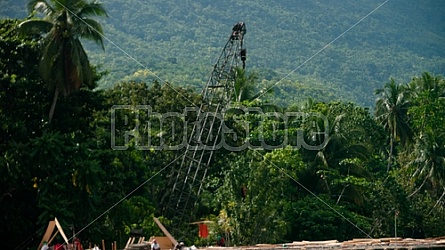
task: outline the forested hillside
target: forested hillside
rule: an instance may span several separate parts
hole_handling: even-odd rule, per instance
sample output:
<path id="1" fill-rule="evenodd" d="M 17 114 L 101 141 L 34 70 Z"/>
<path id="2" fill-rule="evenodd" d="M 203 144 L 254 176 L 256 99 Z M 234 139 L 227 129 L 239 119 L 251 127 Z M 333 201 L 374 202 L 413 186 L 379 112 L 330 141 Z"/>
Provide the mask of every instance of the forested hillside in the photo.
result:
<path id="1" fill-rule="evenodd" d="M 106 34 L 105 52 L 94 46 L 87 46 L 92 62 L 100 65 L 110 73 L 100 81 L 100 88 L 110 87 L 122 80 L 139 80 L 148 81 L 158 77 L 179 86 L 193 86 L 199 89 L 208 78 L 211 68 L 230 33 L 232 25 L 240 20 L 247 23 L 246 45 L 248 49 L 248 68 L 257 72 L 260 77 L 259 88 L 272 85 L 284 78 L 276 87 L 275 101 L 282 105 L 299 102 L 309 96 L 327 101 L 336 99 L 349 100 L 371 107 L 374 101 L 372 92 L 391 77 L 406 81 L 419 72 L 426 71 L 442 75 L 445 67 L 445 33 L 444 18 L 445 2 L 437 0 L 417 1 L 390 0 L 355 26 L 357 22 L 379 6 L 380 2 L 361 0 L 317 2 L 308 0 L 271 2 L 267 1 L 193 1 L 167 2 L 158 0 L 146 1 L 129 0 L 125 1 L 112 0 L 103 2 L 110 17 L 102 20 Z M 2 0 L 0 4 L 0 16 L 26 17 L 25 0 Z M 335 40 L 327 49 L 322 49 Z M 306 62 L 314 53 L 318 54 Z"/>

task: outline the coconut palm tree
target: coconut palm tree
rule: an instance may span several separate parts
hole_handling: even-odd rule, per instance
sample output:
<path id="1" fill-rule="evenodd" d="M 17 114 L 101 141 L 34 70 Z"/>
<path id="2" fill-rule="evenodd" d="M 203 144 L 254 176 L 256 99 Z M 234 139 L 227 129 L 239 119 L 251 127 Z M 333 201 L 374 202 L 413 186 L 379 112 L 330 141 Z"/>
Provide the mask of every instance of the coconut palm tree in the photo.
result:
<path id="1" fill-rule="evenodd" d="M 409 155 L 409 160 L 407 166 L 412 174 L 412 178 L 414 184 L 419 184 L 418 188 L 412 193 L 414 194 L 425 187 L 430 191 L 438 191 L 442 192 L 436 195 L 443 197 L 443 193 L 442 187 L 445 182 L 445 129 L 443 128 L 445 113 L 444 108 L 445 82 L 441 76 L 433 76 L 426 72 L 420 77 L 413 78 L 411 85 L 415 87 L 416 96 L 413 100 L 414 105 L 409 110 L 410 115 L 414 130 L 416 134 L 415 138 L 416 142 Z"/>
<path id="2" fill-rule="evenodd" d="M 42 78 L 45 82 L 50 90 L 55 92 L 49 115 L 49 122 L 51 122 L 59 94 L 61 94 L 65 96 L 80 88 L 81 85 L 92 85 L 93 79 L 93 71 L 89 63 L 87 55 L 80 42 L 80 38 L 92 40 L 104 48 L 102 38 L 103 30 L 100 24 L 91 17 L 107 16 L 107 13 L 101 4 L 97 2 L 87 2 L 84 0 L 31 0 L 28 5 L 32 18 L 25 21 L 19 25 L 19 29 L 22 34 L 36 34 L 40 36 L 41 51 L 42 51 L 39 67 Z M 35 18 L 35 12 L 42 14 L 44 18 Z"/>
<path id="3" fill-rule="evenodd" d="M 241 102 L 245 100 L 250 100 L 254 97 L 255 91 L 255 85 L 258 78 L 257 74 L 256 73 L 252 73 L 248 74 L 246 73 L 245 69 L 238 67 L 234 69 L 235 78 L 234 89 L 234 98 L 236 102 Z"/>
<path id="4" fill-rule="evenodd" d="M 411 195 L 415 194 L 425 186 L 432 192 L 439 192 L 443 193 L 443 187 L 445 183 L 445 158 L 444 138 L 445 134 L 437 134 L 432 131 L 427 131 L 418 138 L 412 154 L 413 160 L 408 163 L 408 167 L 412 168 L 412 176 L 411 176 L 415 183 L 422 182 L 419 186 Z"/>
<path id="5" fill-rule="evenodd" d="M 413 121 L 413 128 L 420 134 L 422 134 L 423 130 L 430 128 L 436 130 L 441 128 L 443 123 L 443 118 L 441 114 L 443 109 L 443 103 L 445 95 L 445 80 L 440 76 L 431 76 L 428 72 L 424 72 L 421 77 L 414 77 L 409 86 L 414 94 L 413 96 L 413 104 L 409 111 Z"/>
<path id="6" fill-rule="evenodd" d="M 312 113 L 317 112 L 320 116 L 314 115 L 304 122 L 303 127 L 306 135 L 305 141 L 312 142 L 316 145 L 320 145 L 319 149 L 315 149 L 303 151 L 309 162 L 313 162 L 308 166 L 313 174 L 307 177 L 307 179 L 312 179 L 313 185 L 320 181 L 320 188 L 333 196 L 337 196 L 337 204 L 343 197 L 348 196 L 349 200 L 358 204 L 362 202 L 363 198 L 360 191 L 361 184 L 371 177 L 365 166 L 365 162 L 370 156 L 372 152 L 368 141 L 362 137 L 367 133 L 360 125 L 360 121 L 364 119 L 364 114 L 360 109 L 355 107 L 351 104 L 337 103 L 324 104 L 324 103 L 312 104 Z"/>
<path id="7" fill-rule="evenodd" d="M 379 96 L 376 102 L 376 106 L 375 115 L 377 120 L 389 133 L 390 144 L 387 171 L 389 171 L 394 155 L 394 150 L 396 142 L 401 142 L 402 144 L 406 144 L 412 140 L 412 130 L 408 121 L 408 109 L 410 105 L 408 91 L 405 91 L 405 85 L 397 84 L 392 78 L 389 83 L 385 84 L 384 88 L 375 90 L 375 94 Z"/>

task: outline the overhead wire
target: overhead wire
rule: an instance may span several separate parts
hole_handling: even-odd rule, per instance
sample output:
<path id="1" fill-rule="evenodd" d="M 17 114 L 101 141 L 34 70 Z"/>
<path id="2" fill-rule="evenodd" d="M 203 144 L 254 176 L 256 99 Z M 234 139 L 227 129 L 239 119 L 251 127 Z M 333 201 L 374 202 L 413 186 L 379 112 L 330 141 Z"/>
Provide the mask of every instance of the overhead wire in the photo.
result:
<path id="1" fill-rule="evenodd" d="M 174 159 L 169 163 L 152 175 L 126 195 L 123 197 L 117 202 L 98 216 L 92 221 L 77 232 L 77 234 L 80 233 L 97 221 L 98 219 L 102 217 L 110 211 L 115 207 L 125 200 L 135 192 L 161 173 L 162 172 L 184 155 L 184 153 L 182 153 Z"/>
<path id="2" fill-rule="evenodd" d="M 78 15 L 68 8 L 58 0 L 53 0 L 59 4 L 71 14 L 76 18 L 83 22 L 85 24 L 90 28 L 99 34 L 103 38 L 107 41 L 114 46 L 128 57 L 150 73 L 157 79 L 159 80 L 170 88 L 183 98 L 193 106 L 198 107 L 195 103 L 178 91 L 170 84 L 166 81 L 161 78 L 142 63 L 122 48 L 115 43 L 105 35 L 86 22 L 86 21 L 79 17 Z"/>
<path id="3" fill-rule="evenodd" d="M 30 236 L 14 248 L 14 250 L 21 250 L 27 248 L 27 247 L 30 243 L 34 241 L 34 237 L 35 237 L 39 234 L 44 230 L 44 227 L 41 227 L 40 229 L 36 231 L 33 235 Z"/>
<path id="4" fill-rule="evenodd" d="M 390 0 L 386 0 L 380 4 L 375 8 L 364 16 L 343 32 L 328 43 L 308 58 L 294 69 L 287 74 L 277 82 L 271 86 L 264 89 L 257 93 L 252 100 L 253 101 L 259 98 L 276 86 L 288 77 L 326 49 L 352 29 L 363 21 L 376 11 L 386 4 Z M 362 229 L 355 224 L 321 198 L 298 181 L 283 169 L 280 168 L 274 163 L 265 157 L 255 150 L 254 151 L 260 155 L 273 166 L 283 173 L 289 178 L 314 197 L 326 206 L 333 211 L 350 224 L 352 225 L 367 237 L 372 239 L 373 237 L 367 233 Z"/>
<path id="5" fill-rule="evenodd" d="M 321 202 L 323 204 L 333 211 L 350 224 L 352 225 L 361 232 L 367 237 L 373 239 L 373 237 L 371 236 L 362 229 L 355 224 L 341 213 L 330 205 L 324 200 L 316 194 L 302 184 L 292 176 L 286 171 L 283 169 L 277 166 L 275 163 L 268 159 L 263 155 L 258 152 L 258 150 L 254 150 L 254 152 L 261 156 L 262 158 L 268 162 L 275 168 L 281 172 L 306 191 L 311 195 Z"/>
<path id="6" fill-rule="evenodd" d="M 267 87 L 263 89 L 255 95 L 254 94 L 255 98 L 252 101 L 257 99 L 261 97 L 288 77 L 307 63 L 330 46 L 335 42 L 342 37 L 352 29 L 363 21 L 376 11 L 386 4 L 389 0 L 386 0 L 380 4 L 375 8 L 355 23 L 343 32 L 328 43 L 323 47 L 313 54 L 294 69 L 292 70 L 282 78 L 274 84 L 271 86 Z"/>
<path id="7" fill-rule="evenodd" d="M 265 90 L 258 93 L 255 99 L 259 98 L 281 82 L 294 72 L 299 69 L 323 51 L 372 14 L 389 1 L 390 0 L 386 0 L 378 6 L 354 24 L 326 45 L 311 56 L 281 79 L 277 82 Z M 167 82 L 162 79 L 140 62 L 106 36 L 95 29 L 79 17 L 71 10 L 69 9 L 57 0 L 54 0 L 73 15 L 94 30 L 99 33 L 102 37 L 135 62 L 149 72 L 159 80 L 164 83 L 192 105 L 197 107 L 197 105 L 175 89 Z M 90 226 L 135 192 L 163 171 L 183 155 L 181 154 L 134 189 L 98 216 L 92 221 L 77 232 L 80 233 Z M 372 238 L 369 234 L 365 232 L 360 228 L 335 209 L 299 182 L 288 173 L 269 160 L 259 153 L 260 155 L 281 171 L 293 181 L 319 200 L 321 202 L 332 210 L 349 223 L 355 226 L 360 232 L 364 233 L 367 237 Z"/>

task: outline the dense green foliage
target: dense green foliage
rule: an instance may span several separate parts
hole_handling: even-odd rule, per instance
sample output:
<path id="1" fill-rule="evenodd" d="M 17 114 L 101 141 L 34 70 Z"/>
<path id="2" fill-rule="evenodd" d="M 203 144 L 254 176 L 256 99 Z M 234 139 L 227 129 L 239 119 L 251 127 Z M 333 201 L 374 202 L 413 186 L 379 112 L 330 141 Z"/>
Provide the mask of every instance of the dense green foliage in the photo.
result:
<path id="1" fill-rule="evenodd" d="M 255 53 L 252 60 L 270 60 L 272 66 L 256 62 L 257 73 L 238 72 L 243 76 L 236 84 L 236 102 L 225 117 L 225 124 L 237 135 L 229 144 L 238 148 L 248 141 L 253 149 L 235 150 L 222 149 L 215 152 L 203 191 L 197 202 L 196 220 L 212 220 L 210 227 L 210 242 L 215 241 L 217 235 L 224 235 L 229 245 L 284 242 L 298 240 L 349 239 L 359 237 L 393 237 L 397 218 L 397 235 L 403 237 L 431 237 L 445 235 L 445 188 L 445 79 L 438 74 L 423 72 L 424 66 L 436 71 L 432 64 L 443 65 L 443 51 L 432 50 L 429 46 L 441 41 L 440 35 L 423 46 L 407 34 L 406 44 L 388 45 L 380 53 L 396 54 L 398 46 L 416 45 L 425 51 L 413 58 L 410 51 L 394 60 L 412 64 L 418 57 L 429 56 L 432 60 L 403 72 L 399 69 L 387 68 L 379 79 L 357 70 L 363 62 L 377 72 L 386 67 L 387 58 L 378 63 L 372 60 L 379 54 L 374 50 L 365 51 L 355 62 L 354 81 L 348 81 L 341 89 L 329 84 L 321 88 L 320 81 L 344 82 L 351 77 L 346 65 L 339 62 L 336 75 L 322 68 L 323 60 L 316 60 L 319 66 L 314 74 L 303 71 L 297 72 L 307 85 L 286 81 L 280 83 L 275 95 L 269 93 L 255 100 L 253 88 L 261 88 L 280 78 L 278 73 L 294 62 L 286 61 L 283 50 L 276 49 L 276 59 L 266 51 Z M 214 17 L 205 22 L 186 8 L 163 2 L 143 14 L 131 14 L 126 8 L 147 8 L 139 2 L 129 1 L 119 5 L 110 0 L 106 9 L 111 17 L 123 14 L 132 25 L 116 20 L 107 22 L 105 27 L 112 27 L 110 34 L 129 46 L 119 30 L 126 29 L 136 37 L 133 46 L 140 46 L 137 52 L 147 60 L 163 59 L 172 63 L 146 64 L 187 87 L 174 87 L 166 82 L 126 78 L 135 72 L 142 76 L 145 72 L 128 68 L 113 81 L 124 77 L 126 81 L 101 90 L 96 87 L 108 78 L 106 73 L 84 64 L 92 74 L 91 85 L 84 79 L 78 90 L 59 99 L 51 124 L 48 117 L 54 94 L 39 65 L 45 52 L 42 48 L 42 37 L 33 35 L 19 36 L 19 20 L 0 20 L 0 232 L 2 249 L 31 249 L 37 246 L 48 222 L 56 216 L 69 236 L 72 228 L 84 243 L 117 240 L 120 247 L 125 244 L 131 229 L 141 229 L 145 237 L 162 234 L 151 218 L 162 214 L 159 202 L 168 194 L 170 173 L 169 167 L 178 154 L 172 150 L 155 150 L 162 140 L 169 145 L 176 145 L 185 131 L 170 120 L 161 125 L 154 115 L 170 112 L 183 113 L 185 107 L 199 106 L 200 98 L 194 88 L 201 80 L 199 73 L 207 71 L 208 62 L 191 64 L 189 59 L 206 61 L 220 49 L 220 42 L 210 37 L 221 37 L 233 16 L 228 14 L 235 2 L 183 2 Z M 308 47 L 309 54 L 324 46 L 321 37 L 330 35 L 305 33 L 304 26 L 316 22 L 320 30 L 341 33 L 346 27 L 365 14 L 372 4 L 365 1 L 344 6 L 352 16 L 345 17 L 322 17 L 313 11 L 322 8 L 329 12 L 327 5 L 303 1 L 297 10 L 290 2 L 263 5 L 250 1 L 251 9 L 239 7 L 239 14 L 245 15 L 253 28 L 263 26 L 275 32 L 257 32 L 268 49 L 274 49 L 275 36 L 292 33 L 291 25 L 283 20 L 296 20 L 295 13 L 308 12 L 298 34 L 308 34 L 304 44 L 283 43 L 295 48 Z M 374 112 L 354 102 L 338 101 L 339 97 L 349 97 L 359 92 L 343 93 L 358 82 L 365 90 L 376 88 Z M 352 55 L 364 48 L 352 42 L 326 52 Z M 191 229 L 184 240 L 189 244 L 206 244 L 206 240 L 198 238 L 197 228 Z M 276 20 L 278 27 L 267 26 L 263 20 L 281 11 L 283 6 L 290 7 Z M 202 52 L 201 42 L 207 46 L 201 58 L 181 46 L 188 44 Z M 358 33 L 371 46 L 381 46 L 383 42 L 372 43 L 372 33 Z M 386 80 L 389 75 L 406 78 L 407 71 L 413 78 L 405 83 L 396 79 Z M 123 57 L 111 50 L 105 57 L 123 61 Z M 428 9 L 413 3 L 421 13 L 439 3 L 430 0 Z M 381 24 L 377 17 L 369 20 L 375 29 Z M 142 47 L 166 49 L 151 54 Z M 145 27 L 154 27 L 158 30 L 147 36 Z M 401 12 L 410 10 L 409 4 L 399 5 Z M 137 27 L 136 19 L 152 21 Z M 170 228 L 170 218 L 161 217 L 162 222 Z M 192 22 L 205 26 L 207 30 L 199 31 L 200 25 L 186 26 Z M 313 98 L 301 98 L 308 93 L 316 93 Z M 104 64 L 105 70 L 114 71 L 114 67 Z M 187 34 L 185 43 L 178 34 Z M 179 225 L 184 230 L 190 230 L 189 225 Z M 277 99 L 288 96 L 286 103 Z M 436 10 L 429 16 L 437 19 Z M 179 70 L 172 71 L 172 65 L 177 65 Z M 395 8 L 396 0 L 387 6 Z M 101 54 L 90 52 L 93 58 Z"/>
<path id="2" fill-rule="evenodd" d="M 296 1 L 242 1 L 230 0 L 219 2 L 204 0 L 189 0 L 177 2 L 154 0 L 147 2 L 132 0 L 124 1 L 110 0 L 102 2 L 111 18 L 100 20 L 106 33 L 105 52 L 94 46 L 85 46 L 93 63 L 101 66 L 110 73 L 99 82 L 100 88 L 108 88 L 119 82 L 132 80 L 149 82 L 157 76 L 176 85 L 200 89 L 208 79 L 209 66 L 215 64 L 215 58 L 228 38 L 233 24 L 239 21 L 246 21 L 247 29 L 246 41 L 248 68 L 257 71 L 260 79 L 259 88 L 272 85 L 281 80 L 275 89 L 276 95 L 270 97 L 277 104 L 285 106 L 300 102 L 308 96 L 325 102 L 341 99 L 371 108 L 375 102 L 372 93 L 391 77 L 399 81 L 407 81 L 419 72 L 429 71 L 435 74 L 444 74 L 445 63 L 443 46 L 445 42 L 444 17 L 444 3 L 439 0 L 429 0 L 421 2 L 414 0 L 393 0 L 389 1 L 342 36 L 339 36 L 377 7 L 381 3 L 368 0 L 317 2 L 310 0 Z M 27 14 L 25 8 L 27 0 L 2 0 L 0 4 L 0 16 L 25 18 Z M 324 50 L 319 51 L 338 37 L 340 37 Z M 321 52 L 307 62 L 316 52 Z"/>

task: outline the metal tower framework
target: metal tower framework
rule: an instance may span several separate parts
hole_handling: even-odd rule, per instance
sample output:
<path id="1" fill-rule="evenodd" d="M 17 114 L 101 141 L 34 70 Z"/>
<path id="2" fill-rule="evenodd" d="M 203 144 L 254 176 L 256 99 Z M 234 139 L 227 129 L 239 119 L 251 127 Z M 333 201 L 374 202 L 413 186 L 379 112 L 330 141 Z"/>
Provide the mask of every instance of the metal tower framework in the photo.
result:
<path id="1" fill-rule="evenodd" d="M 213 154 L 218 147 L 223 127 L 224 115 L 225 109 L 229 106 L 234 94 L 234 85 L 236 77 L 236 69 L 241 62 L 245 68 L 246 50 L 243 46 L 243 41 L 246 30 L 246 26 L 242 21 L 233 26 L 231 34 L 223 49 L 207 83 L 202 92 L 202 102 L 199 108 L 195 109 L 197 115 L 190 132 L 188 131 L 188 143 L 182 155 L 178 160 L 178 164 L 172 167 L 172 171 L 170 175 L 170 183 L 171 191 L 166 198 L 169 202 L 163 203 L 164 211 L 164 215 L 173 220 L 173 232 L 179 236 L 182 232 L 175 232 L 179 225 L 188 224 L 194 220 L 195 210 L 194 211 L 195 204 L 201 192 Z"/>

